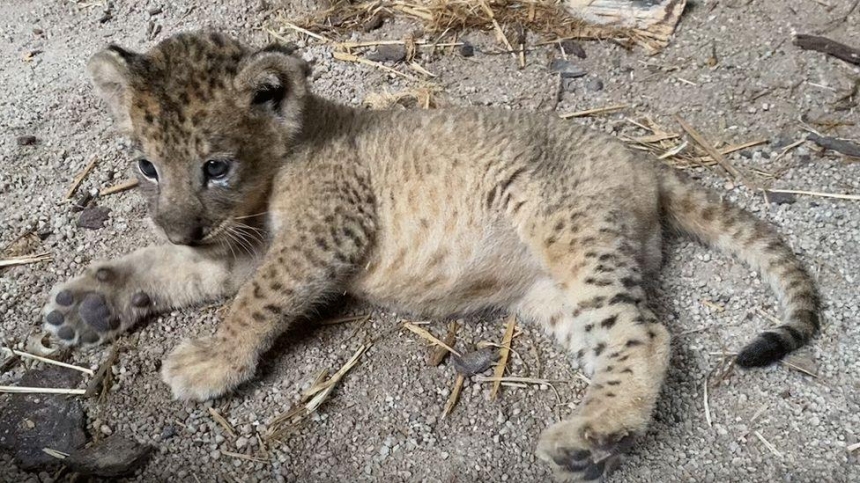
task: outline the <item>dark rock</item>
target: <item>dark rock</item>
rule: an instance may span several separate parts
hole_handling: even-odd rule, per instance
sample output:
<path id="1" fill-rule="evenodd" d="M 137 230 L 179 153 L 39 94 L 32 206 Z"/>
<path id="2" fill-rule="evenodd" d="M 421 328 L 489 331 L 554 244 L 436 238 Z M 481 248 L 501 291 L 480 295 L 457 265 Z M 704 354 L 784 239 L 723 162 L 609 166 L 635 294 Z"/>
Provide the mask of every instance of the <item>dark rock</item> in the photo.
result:
<path id="1" fill-rule="evenodd" d="M 369 32 L 378 29 L 383 26 L 384 22 L 384 18 L 382 14 L 378 13 L 365 22 L 362 28 L 365 32 Z"/>
<path id="2" fill-rule="evenodd" d="M 470 43 L 465 40 L 459 48 L 459 54 L 463 57 L 470 57 L 474 56 L 474 46 Z"/>
<path id="3" fill-rule="evenodd" d="M 104 227 L 104 222 L 110 217 L 108 216 L 110 209 L 96 206 L 89 206 L 81 211 L 77 224 L 80 227 L 95 230 L 100 229 Z"/>
<path id="4" fill-rule="evenodd" d="M 564 53 L 570 55 L 574 55 L 579 58 L 583 59 L 587 58 L 586 52 L 579 42 L 568 39 L 570 40 L 565 40 L 560 43 L 560 47 Z"/>
<path id="5" fill-rule="evenodd" d="M 79 212 L 85 209 L 90 203 L 93 199 L 92 194 L 88 191 L 84 191 L 75 201 L 71 208 L 71 212 Z"/>
<path id="6" fill-rule="evenodd" d="M 591 78 L 586 85 L 586 89 L 593 92 L 597 92 L 603 90 L 604 86 L 603 81 L 597 78 Z"/>
<path id="7" fill-rule="evenodd" d="M 163 429 L 161 433 L 161 440 L 165 440 L 169 439 L 173 437 L 177 434 L 176 428 L 172 425 L 166 425 Z"/>
<path id="8" fill-rule="evenodd" d="M 406 49 L 404 45 L 379 45 L 376 51 L 366 55 L 367 59 L 378 62 L 390 61 L 393 62 L 399 62 L 406 59 Z"/>
<path id="9" fill-rule="evenodd" d="M 35 136 L 31 135 L 25 135 L 17 137 L 17 144 L 20 146 L 31 146 L 36 144 L 38 140 Z"/>
<path id="10" fill-rule="evenodd" d="M 467 353 L 460 357 L 452 353 L 452 359 L 455 370 L 462 375 L 469 377 L 483 372 L 489 368 L 499 359 L 500 355 L 497 349 L 493 347 L 486 347 L 486 348 Z"/>
<path id="11" fill-rule="evenodd" d="M 781 150 L 796 141 L 789 135 L 782 135 L 775 140 L 771 143 L 774 150 Z"/>
<path id="12" fill-rule="evenodd" d="M 576 78 L 562 78 L 561 80 L 562 90 L 566 92 L 572 92 L 575 90 L 576 84 Z"/>
<path id="13" fill-rule="evenodd" d="M 58 465 L 57 459 L 43 452 L 43 448 L 49 448 L 68 453 L 72 452 L 86 443 L 86 436 L 84 432 L 84 414 L 79 401 L 66 395 L 26 394 L 12 394 L 6 400 L 6 404 L 0 408 L 0 450 L 12 455 L 21 469 L 30 470 L 54 467 Z M 77 386 L 81 378 L 78 372 L 59 367 L 52 366 L 41 370 L 28 371 L 21 379 L 19 385 L 29 387 L 73 388 Z"/>
<path id="14" fill-rule="evenodd" d="M 795 194 L 791 193 L 776 192 L 770 191 L 766 191 L 768 202 L 774 203 L 778 205 L 787 204 L 792 204 L 796 202 L 797 198 Z"/>
<path id="15" fill-rule="evenodd" d="M 562 78 L 568 79 L 581 77 L 586 75 L 587 72 L 568 61 L 563 59 L 553 59 L 549 68 L 551 72 L 560 74 Z"/>
<path id="16" fill-rule="evenodd" d="M 125 475 L 134 471 L 144 465 L 155 448 L 149 445 L 143 444 L 118 434 L 113 434 L 105 439 L 86 448 L 76 450 L 63 460 L 63 464 L 67 466 L 74 471 L 81 474 L 105 477 L 115 477 Z"/>
<path id="17" fill-rule="evenodd" d="M 744 158 L 747 159 L 751 159 L 753 156 L 753 152 L 749 150 L 741 150 L 739 154 Z"/>

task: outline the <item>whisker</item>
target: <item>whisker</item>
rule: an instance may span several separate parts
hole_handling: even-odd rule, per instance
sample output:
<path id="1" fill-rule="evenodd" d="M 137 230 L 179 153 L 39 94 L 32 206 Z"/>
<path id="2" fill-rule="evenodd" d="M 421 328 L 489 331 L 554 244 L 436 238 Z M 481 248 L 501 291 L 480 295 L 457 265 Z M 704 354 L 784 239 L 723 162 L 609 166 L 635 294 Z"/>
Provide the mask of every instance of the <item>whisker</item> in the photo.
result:
<path id="1" fill-rule="evenodd" d="M 230 232 L 234 239 L 242 250 L 247 253 L 249 257 L 253 257 L 255 251 L 253 246 L 245 234 L 238 230 L 236 226 L 230 226 Z"/>
<path id="2" fill-rule="evenodd" d="M 226 245 L 229 250 L 233 259 L 236 260 L 237 256 L 233 247 L 229 240 L 222 237 L 219 237 L 217 240 L 220 245 Z"/>
<path id="3" fill-rule="evenodd" d="M 234 220 L 238 220 L 252 218 L 261 216 L 270 213 L 270 211 L 265 211 L 260 213 L 249 215 L 248 215 L 233 217 Z"/>
<path id="4" fill-rule="evenodd" d="M 252 228 L 254 227 L 241 226 L 241 225 L 235 227 L 238 232 L 248 237 L 256 242 L 263 243 L 266 241 L 266 233 L 262 230 Z"/>

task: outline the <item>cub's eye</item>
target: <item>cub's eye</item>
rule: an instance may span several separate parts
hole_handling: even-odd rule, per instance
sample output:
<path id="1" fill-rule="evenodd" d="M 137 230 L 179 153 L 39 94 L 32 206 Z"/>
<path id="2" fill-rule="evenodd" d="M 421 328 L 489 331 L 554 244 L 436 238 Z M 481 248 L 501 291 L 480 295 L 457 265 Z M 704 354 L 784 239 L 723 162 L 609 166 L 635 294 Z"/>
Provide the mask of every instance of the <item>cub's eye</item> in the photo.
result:
<path id="1" fill-rule="evenodd" d="M 138 159 L 138 167 L 141 173 L 146 177 L 153 180 L 158 180 L 158 174 L 156 169 L 154 165 L 149 161 L 145 159 Z"/>
<path id="2" fill-rule="evenodd" d="M 224 177 L 228 174 L 230 166 L 230 162 L 223 160 L 209 160 L 204 165 L 204 171 L 208 179 L 216 180 L 225 178 Z"/>

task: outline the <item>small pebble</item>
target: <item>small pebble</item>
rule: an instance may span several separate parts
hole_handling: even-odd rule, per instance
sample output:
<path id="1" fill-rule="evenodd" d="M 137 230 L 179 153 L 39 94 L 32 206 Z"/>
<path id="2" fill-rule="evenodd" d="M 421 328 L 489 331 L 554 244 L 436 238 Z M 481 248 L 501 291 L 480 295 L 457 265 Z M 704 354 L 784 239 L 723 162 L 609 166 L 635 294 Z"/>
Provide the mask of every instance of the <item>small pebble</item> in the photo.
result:
<path id="1" fill-rule="evenodd" d="M 474 57 L 474 47 L 469 41 L 464 41 L 462 45 L 459 48 L 459 54 L 463 57 Z"/>
<path id="2" fill-rule="evenodd" d="M 32 135 L 26 135 L 17 137 L 17 144 L 20 146 L 29 146 L 37 144 L 37 138 Z"/>
<path id="3" fill-rule="evenodd" d="M 171 438 L 176 435 L 176 429 L 173 425 L 168 425 L 163 428 L 163 429 L 161 433 L 161 438 L 162 440 L 166 440 Z"/>
<path id="4" fill-rule="evenodd" d="M 384 62 L 388 61 L 393 62 L 399 62 L 406 59 L 406 48 L 402 45 L 379 45 L 376 51 L 366 55 L 368 60 L 379 62 Z"/>
<path id="5" fill-rule="evenodd" d="M 565 40 L 560 43 L 560 48 L 563 49 L 563 52 L 568 55 L 573 55 L 581 59 L 585 59 L 587 56 L 585 51 L 583 47 L 578 42 L 568 39 L 570 40 Z"/>
<path id="6" fill-rule="evenodd" d="M 586 84 L 586 89 L 590 91 L 595 92 L 602 91 L 604 87 L 603 80 L 596 78 L 591 78 Z"/>

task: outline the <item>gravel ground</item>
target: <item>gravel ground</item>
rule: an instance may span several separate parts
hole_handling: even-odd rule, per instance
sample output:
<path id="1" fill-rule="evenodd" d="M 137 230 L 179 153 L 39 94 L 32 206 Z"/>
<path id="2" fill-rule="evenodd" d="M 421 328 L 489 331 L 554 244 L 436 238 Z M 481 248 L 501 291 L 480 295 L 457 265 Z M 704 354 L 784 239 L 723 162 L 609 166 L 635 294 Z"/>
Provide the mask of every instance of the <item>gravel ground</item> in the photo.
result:
<path id="1" fill-rule="evenodd" d="M 239 433 L 234 439 L 208 416 L 208 405 L 173 402 L 158 375 L 160 360 L 180 339 L 213 331 L 218 318 L 214 307 L 176 311 L 153 320 L 122 339 L 127 347 L 115 367 L 116 383 L 104 405 L 86 400 L 87 429 L 92 436 L 119 432 L 158 446 L 154 460 L 131 479 L 139 481 L 354 481 L 547 481 L 548 473 L 532 454 L 540 430 L 572 411 L 583 390 L 568 357 L 529 325 L 515 340 L 510 374 L 559 380 L 551 387 L 503 388 L 500 400 L 489 401 L 489 387 L 469 380 L 452 416 L 439 417 L 455 378 L 451 366 L 427 367 L 425 344 L 409 332 L 393 332 L 374 343 L 315 416 L 279 442 L 261 447 L 258 438 L 276 416 L 289 409 L 321 368 L 338 369 L 361 344 L 385 333 L 409 315 L 353 304 L 342 311 L 373 314 L 370 322 L 304 330 L 283 341 L 268 359 L 259 378 L 229 398 L 213 401 Z M 765 314 L 775 314 L 775 299 L 757 275 L 735 261 L 686 240 L 672 240 L 654 305 L 676 335 L 671 371 L 652 428 L 610 482 L 741 481 L 753 482 L 860 481 L 857 453 L 846 449 L 860 440 L 860 304 L 856 290 L 860 263 L 860 202 L 801 196 L 792 203 L 768 204 L 759 193 L 702 168 L 693 174 L 728 198 L 775 224 L 818 279 L 825 304 L 823 334 L 796 360 L 816 377 L 783 365 L 747 372 L 734 371 L 709 388 L 710 425 L 705 416 L 703 384 L 725 357 L 771 323 Z M 805 143 L 781 157 L 782 148 L 805 136 L 804 125 L 824 130 L 820 121 L 858 122 L 857 107 L 837 112 L 834 107 L 860 73 L 854 66 L 791 46 L 792 33 L 826 31 L 829 37 L 849 43 L 860 38 L 860 11 L 834 25 L 853 1 L 697 1 L 691 3 L 670 46 L 656 57 L 609 43 L 585 43 L 586 59 L 572 59 L 590 74 L 571 82 L 556 106 L 556 78 L 547 71 L 548 60 L 559 53 L 552 46 L 536 48 L 523 71 L 508 56 L 483 53 L 497 48 L 491 35 L 468 34 L 478 53 L 469 59 L 449 52 L 419 61 L 436 76 L 447 103 L 566 112 L 621 103 L 632 106 L 623 112 L 580 121 L 622 135 L 645 135 L 624 119 L 650 117 L 658 124 L 679 133 L 673 114 L 680 115 L 710 139 L 732 144 L 765 138 L 769 143 L 728 156 L 735 166 L 777 174 L 759 181 L 768 187 L 860 194 L 860 164 Z M 214 24 L 257 44 L 264 42 L 260 29 L 279 4 L 251 1 L 113 1 L 107 21 L 103 1 L 17 1 L 0 3 L 0 158 L 0 246 L 31 229 L 47 235 L 38 250 L 51 252 L 53 261 L 0 270 L 0 340 L 16 345 L 39 330 L 39 312 L 50 286 L 75 275 L 94 259 L 114 256 L 155 241 L 149 230 L 142 199 L 131 191 L 97 201 L 112 211 L 103 230 L 82 230 L 63 198 L 75 175 L 95 156 L 99 160 L 81 190 L 109 186 L 130 176 L 128 143 L 114 135 L 105 108 L 93 96 L 82 70 L 86 58 L 110 41 L 141 50 L 175 32 Z M 314 63 L 314 88 L 321 94 L 356 105 L 370 92 L 399 91 L 414 84 L 371 68 L 335 61 L 326 45 L 299 40 L 304 57 Z M 468 319 L 457 346 L 502 339 L 504 314 L 486 314 Z M 0 455 L 0 481 L 52 481 L 52 475 L 21 472 L 7 455 Z M 396 20 L 375 31 L 354 36 L 361 39 L 398 38 L 416 26 Z M 72 354 L 72 361 L 96 368 L 107 350 Z M 831 134 L 860 140 L 860 127 L 831 125 Z M 22 364 L 0 376 L 0 384 L 16 384 L 26 369 Z M 428 329 L 442 335 L 446 321 L 432 321 Z M 35 145 L 18 145 L 20 136 L 36 136 Z M 228 455 L 223 451 L 255 456 L 257 462 Z"/>

